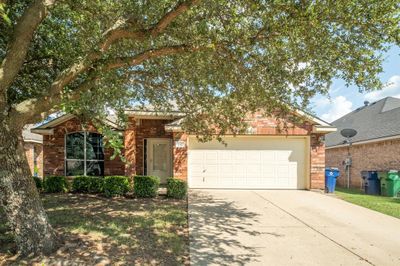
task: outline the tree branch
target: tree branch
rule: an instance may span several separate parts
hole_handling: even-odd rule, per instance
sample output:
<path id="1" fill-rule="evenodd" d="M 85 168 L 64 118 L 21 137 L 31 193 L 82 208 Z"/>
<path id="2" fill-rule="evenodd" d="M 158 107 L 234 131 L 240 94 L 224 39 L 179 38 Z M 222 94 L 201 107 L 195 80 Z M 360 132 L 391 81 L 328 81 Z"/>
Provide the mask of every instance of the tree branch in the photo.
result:
<path id="1" fill-rule="evenodd" d="M 106 38 L 105 42 L 101 46 L 101 51 L 107 50 L 112 44 L 121 39 L 131 39 L 142 40 L 148 36 L 156 37 L 166 29 L 177 17 L 185 12 L 189 9 L 194 5 L 198 4 L 202 0 L 189 0 L 181 3 L 177 5 L 170 11 L 165 14 L 155 25 L 148 29 L 142 29 L 134 31 L 130 31 L 122 28 L 121 27 L 127 22 L 122 20 L 117 21 L 113 27 L 104 34 Z"/>
<path id="2" fill-rule="evenodd" d="M 24 12 L 20 19 L 18 21 L 15 27 L 11 43 L 8 46 L 7 53 L 0 66 L 0 92 L 3 97 L 3 105 L 5 102 L 5 96 L 8 88 L 14 80 L 24 62 L 27 52 L 35 31 L 44 18 L 48 15 L 48 10 L 55 2 L 55 0 L 35 0 Z"/>
<path id="3" fill-rule="evenodd" d="M 154 49 L 147 50 L 141 53 L 131 57 L 124 57 L 116 58 L 106 61 L 105 65 L 105 69 L 109 71 L 113 69 L 132 66 L 138 65 L 142 63 L 147 60 L 159 57 L 164 56 L 187 52 L 193 52 L 204 48 L 206 47 L 199 47 L 184 45 L 179 45 L 177 46 L 170 46 Z"/>
<path id="4" fill-rule="evenodd" d="M 48 109 L 60 103 L 62 99 L 63 88 L 69 84 L 81 74 L 91 68 L 95 62 L 99 60 L 104 52 L 106 52 L 113 43 L 121 39 L 128 38 L 141 40 L 150 35 L 154 37 L 161 33 L 174 19 L 194 5 L 202 0 L 189 0 L 179 4 L 161 18 L 157 24 L 149 29 L 145 30 L 129 31 L 120 28 L 127 21 L 119 20 L 108 30 L 103 34 L 104 40 L 99 46 L 99 51 L 93 52 L 61 73 L 57 79 L 52 84 L 49 89 L 49 94 L 38 99 L 29 99 L 18 104 L 14 107 L 15 117 L 23 118 L 23 114 L 31 113 L 31 115 L 28 119 L 38 115 Z M 165 56 L 179 53 L 199 50 L 201 48 L 181 45 L 148 50 L 142 53 L 132 57 L 112 59 L 106 62 L 104 71 L 109 71 L 118 68 L 131 66 L 140 64 L 146 60 L 162 56 Z"/>
<path id="5" fill-rule="evenodd" d="M 47 96 L 30 99 L 24 101 L 15 106 L 13 112 L 15 112 L 13 115 L 14 120 L 22 125 L 29 123 L 35 123 L 46 118 L 47 116 L 56 111 L 60 111 L 60 109 L 56 107 L 62 103 L 63 97 L 65 97 L 70 101 L 79 99 L 81 93 L 94 87 L 98 81 L 99 77 L 94 77 L 85 81 L 72 91 L 68 94 L 63 94 L 62 92 L 56 93 L 53 95 L 47 95 Z M 26 113 L 32 113 L 32 116 L 26 117 Z"/>
<path id="6" fill-rule="evenodd" d="M 181 3 L 176 6 L 170 11 L 165 14 L 159 21 L 150 31 L 152 36 L 156 36 L 166 29 L 170 24 L 173 21 L 180 15 L 185 12 L 192 6 L 197 4 L 202 0 L 189 0 Z"/>

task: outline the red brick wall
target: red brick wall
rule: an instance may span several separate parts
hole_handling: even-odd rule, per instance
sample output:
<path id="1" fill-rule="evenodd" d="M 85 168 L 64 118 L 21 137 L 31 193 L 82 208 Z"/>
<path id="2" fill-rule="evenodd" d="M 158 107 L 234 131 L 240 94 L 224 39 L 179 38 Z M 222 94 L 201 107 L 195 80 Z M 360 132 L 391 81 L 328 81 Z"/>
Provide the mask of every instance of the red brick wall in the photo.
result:
<path id="1" fill-rule="evenodd" d="M 125 132 L 125 156 L 128 163 L 126 167 L 126 175 L 133 175 L 137 174 L 140 175 L 144 174 L 144 138 L 165 138 L 172 139 L 172 133 L 165 131 L 165 124 L 170 123 L 172 120 L 150 119 L 140 119 L 136 122 L 135 118 L 131 117 L 129 120 L 127 129 Z"/>
<path id="2" fill-rule="evenodd" d="M 65 164 L 64 160 L 65 156 L 65 134 L 78 131 L 82 131 L 83 128 L 80 122 L 76 117 L 72 119 L 67 121 L 54 128 L 54 135 L 45 135 L 43 139 L 43 155 L 44 175 L 65 175 Z M 125 171 L 125 166 L 123 162 L 118 157 L 113 160 L 110 159 L 113 153 L 113 150 L 109 148 L 105 148 L 104 170 L 104 175 L 124 175 Z M 86 131 L 91 132 L 97 132 L 95 128 L 91 125 L 86 127 Z"/>
<path id="3" fill-rule="evenodd" d="M 312 130 L 312 126 L 309 122 L 305 122 L 300 125 L 294 125 L 288 121 L 286 125 L 282 124 L 284 123 L 280 123 L 277 119 L 269 117 L 264 117 L 262 113 L 258 112 L 258 113 L 248 115 L 246 121 L 251 129 L 253 134 L 262 135 L 309 135 Z"/>
<path id="4" fill-rule="evenodd" d="M 322 135 L 318 134 L 312 134 L 310 137 L 310 189 L 325 189 L 325 145 L 322 139 Z"/>
<path id="5" fill-rule="evenodd" d="M 138 122 L 131 116 L 124 134 L 124 138 L 125 148 L 124 153 L 127 160 L 127 165 L 124 165 L 119 158 L 112 161 L 108 159 L 112 153 L 112 150 L 106 150 L 105 171 L 105 175 L 114 174 L 123 174 L 128 175 L 143 174 L 144 169 L 143 160 L 144 138 L 166 138 L 173 139 L 173 175 L 178 178 L 187 180 L 187 134 L 166 132 L 164 126 L 172 120 L 150 119 L 142 119 Z M 287 130 L 281 130 L 277 124 L 276 120 L 272 118 L 265 118 L 260 114 L 256 114 L 249 117 L 248 122 L 254 135 L 311 135 L 310 146 L 310 186 L 314 189 L 324 189 L 325 148 L 323 142 L 320 141 L 320 135 L 312 134 L 312 126 L 309 122 L 302 125 L 294 126 L 289 124 Z M 66 133 L 83 130 L 77 119 L 72 119 L 58 126 L 54 131 L 54 135 L 44 137 L 44 159 L 45 175 L 57 174 L 64 175 L 64 137 Z M 178 140 L 186 141 L 186 145 L 183 149 L 175 146 Z M 95 131 L 95 128 L 89 126 L 88 131 Z"/>
<path id="6" fill-rule="evenodd" d="M 351 175 L 351 187 L 357 188 L 361 188 L 362 182 L 360 172 L 364 170 L 389 170 L 391 169 L 400 170 L 400 139 L 396 140 L 391 140 L 372 143 L 369 144 L 353 145 L 350 150 L 352 158 Z M 339 168 L 340 172 L 340 178 L 337 180 L 339 185 L 344 186 L 347 182 L 347 178 L 345 168 L 342 163 L 346 159 L 348 151 L 346 146 L 345 147 L 337 148 L 326 149 L 326 166 Z"/>
<path id="7" fill-rule="evenodd" d="M 36 157 L 38 172 L 38 176 L 42 177 L 43 175 L 43 145 L 39 143 L 27 142 L 25 142 L 24 145 L 25 153 L 29 166 L 32 176 L 34 175 L 34 158 Z"/>
<path id="8" fill-rule="evenodd" d="M 188 145 L 187 141 L 188 137 L 187 134 L 183 133 L 174 133 L 173 136 L 174 141 L 173 146 L 173 157 L 174 155 L 173 164 L 173 175 L 176 179 L 177 178 L 184 180 L 187 180 L 187 174 L 188 176 L 187 169 L 188 171 L 187 164 L 187 153 Z M 187 144 L 183 147 L 176 147 L 176 142 L 178 141 L 182 141 L 186 143 Z"/>

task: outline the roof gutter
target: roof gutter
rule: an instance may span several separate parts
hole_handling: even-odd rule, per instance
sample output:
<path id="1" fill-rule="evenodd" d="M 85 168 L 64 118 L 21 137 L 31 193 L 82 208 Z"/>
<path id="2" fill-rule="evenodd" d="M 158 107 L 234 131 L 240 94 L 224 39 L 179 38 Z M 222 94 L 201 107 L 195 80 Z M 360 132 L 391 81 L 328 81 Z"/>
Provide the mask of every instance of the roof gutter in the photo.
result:
<path id="1" fill-rule="evenodd" d="M 321 126 L 328 127 L 332 127 L 332 125 L 316 117 L 298 109 L 295 109 L 295 112 L 301 116 L 302 116 L 315 123 L 320 125 Z"/>
<path id="2" fill-rule="evenodd" d="M 337 128 L 332 126 L 326 126 L 314 125 L 312 129 L 312 132 L 315 133 L 322 133 L 320 134 L 327 133 L 336 132 L 337 130 Z"/>
<path id="3" fill-rule="evenodd" d="M 386 137 L 375 139 L 367 140 L 363 141 L 353 142 L 352 145 L 360 145 L 374 143 L 381 142 L 385 141 L 394 140 L 400 139 L 400 135 L 396 135 L 394 136 Z M 341 145 L 329 146 L 325 147 L 325 149 L 332 149 L 337 148 L 348 147 L 348 144 L 339 144 Z"/>
<path id="4" fill-rule="evenodd" d="M 126 115 L 136 117 L 134 118 L 143 119 L 172 119 L 179 118 L 185 116 L 185 114 L 180 112 L 163 112 L 151 111 L 131 110 L 126 110 L 125 113 Z"/>
<path id="5" fill-rule="evenodd" d="M 165 127 L 164 127 L 166 132 L 183 132 L 183 130 L 181 126 L 173 126 L 165 125 Z"/>
<path id="6" fill-rule="evenodd" d="M 32 131 L 30 132 L 42 135 L 53 135 L 54 133 L 54 129 L 52 128 L 43 128 L 45 129 L 41 128 L 35 128 L 30 130 Z"/>
<path id="7" fill-rule="evenodd" d="M 32 143 L 43 144 L 43 141 L 41 140 L 25 139 L 24 138 L 24 142 L 27 143 Z"/>

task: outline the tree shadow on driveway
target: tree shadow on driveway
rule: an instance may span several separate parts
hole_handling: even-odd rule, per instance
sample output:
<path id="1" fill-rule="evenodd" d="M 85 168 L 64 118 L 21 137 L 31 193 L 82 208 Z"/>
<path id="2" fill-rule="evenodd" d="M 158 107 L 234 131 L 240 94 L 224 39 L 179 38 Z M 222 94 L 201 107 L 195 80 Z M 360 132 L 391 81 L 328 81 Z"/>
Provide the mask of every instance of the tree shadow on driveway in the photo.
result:
<path id="1" fill-rule="evenodd" d="M 189 197 L 189 223 L 190 245 L 190 261 L 192 265 L 208 265 L 212 264 L 221 265 L 244 265 L 253 262 L 257 262 L 260 255 L 256 247 L 244 244 L 240 239 L 246 239 L 262 235 L 257 229 L 253 230 L 253 225 L 258 223 L 257 217 L 259 214 L 249 211 L 245 208 L 236 207 L 234 202 L 215 197 L 203 191 L 191 190 Z"/>

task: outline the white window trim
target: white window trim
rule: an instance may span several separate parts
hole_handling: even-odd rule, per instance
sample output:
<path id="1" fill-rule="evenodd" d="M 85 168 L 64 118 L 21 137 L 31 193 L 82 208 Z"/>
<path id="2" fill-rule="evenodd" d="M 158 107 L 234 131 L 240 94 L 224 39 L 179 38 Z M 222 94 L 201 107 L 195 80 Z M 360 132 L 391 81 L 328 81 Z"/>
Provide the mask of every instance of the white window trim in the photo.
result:
<path id="1" fill-rule="evenodd" d="M 83 161 L 84 165 L 84 176 L 87 176 L 87 163 L 88 161 L 103 162 L 103 166 L 105 161 L 104 158 L 101 160 L 99 160 L 87 159 L 86 150 L 86 144 L 87 134 L 90 133 L 94 133 L 100 135 L 102 135 L 100 133 L 87 131 L 74 131 L 72 132 L 68 132 L 68 133 L 64 135 L 64 175 L 67 176 L 67 161 Z M 67 156 L 67 144 L 66 139 L 67 141 L 67 136 L 75 133 L 84 133 L 84 158 L 82 159 L 68 159 Z"/>

